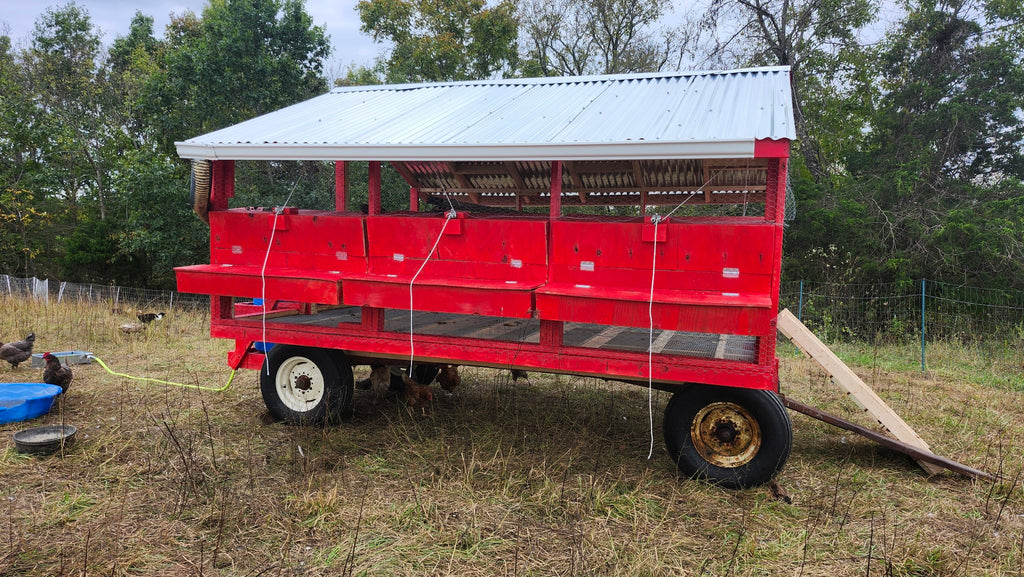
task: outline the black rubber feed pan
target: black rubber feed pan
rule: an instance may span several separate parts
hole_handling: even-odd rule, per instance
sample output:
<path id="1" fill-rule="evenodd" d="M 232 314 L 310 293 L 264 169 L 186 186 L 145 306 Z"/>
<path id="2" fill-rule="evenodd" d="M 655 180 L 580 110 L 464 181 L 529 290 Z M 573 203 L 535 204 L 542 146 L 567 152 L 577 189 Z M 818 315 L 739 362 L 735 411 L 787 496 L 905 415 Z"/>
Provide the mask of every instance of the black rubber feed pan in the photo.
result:
<path id="1" fill-rule="evenodd" d="M 13 436 L 18 452 L 32 454 L 51 454 L 61 449 L 62 444 L 66 447 L 72 443 L 78 428 L 72 425 L 49 425 L 17 431 Z"/>

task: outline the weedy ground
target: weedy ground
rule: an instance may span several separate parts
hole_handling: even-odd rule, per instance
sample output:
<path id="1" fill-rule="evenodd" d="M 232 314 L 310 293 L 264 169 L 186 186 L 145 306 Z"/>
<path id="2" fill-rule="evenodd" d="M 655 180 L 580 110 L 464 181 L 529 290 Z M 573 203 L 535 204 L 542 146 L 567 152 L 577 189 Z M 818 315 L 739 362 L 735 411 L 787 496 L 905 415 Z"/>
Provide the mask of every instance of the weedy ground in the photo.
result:
<path id="1" fill-rule="evenodd" d="M 1024 500 L 1021 488 L 1024 427 L 1019 348 L 999 357 L 971 354 L 969 347 L 951 346 L 943 353 L 952 369 L 924 373 L 883 347 L 846 347 L 837 351 L 941 455 L 1005 477 L 997 484 L 947 473 L 929 477 L 912 461 L 859 437 L 793 413 L 794 453 L 777 480 L 793 502 L 779 500 L 765 487 L 733 492 L 679 477 L 663 447 L 659 421 L 669 394 L 653 391 L 653 458 L 647 389 L 590 379 L 533 374 L 513 385 L 507 371 L 462 368 L 462 387 L 451 397 L 439 393 L 428 409 L 411 409 L 385 391 L 357 391 L 353 418 L 323 429 L 287 426 L 268 419 L 254 371 L 240 371 L 230 389 L 217 393 L 159 385 L 109 375 L 96 364 L 75 366 L 75 382 L 48 416 L 0 427 L 0 575 L 748 575 L 839 576 L 1020 575 L 1024 572 Z M 50 304 L 0 298 L 0 340 L 11 341 L 36 331 L 36 351 L 84 350 L 95 353 L 119 373 L 217 387 L 226 383 L 228 342 L 209 339 L 206 313 L 176 310 L 141 334 L 126 335 L 116 327 L 135 315 L 106 305 Z M 793 398 L 865 424 L 871 424 L 817 367 L 780 343 L 782 391 Z M 61 456 L 28 456 L 17 453 L 10 435 L 24 427 L 61 422 L 77 426 L 77 439 Z M 42 369 L 0 367 L 1 382 L 40 381 Z"/>

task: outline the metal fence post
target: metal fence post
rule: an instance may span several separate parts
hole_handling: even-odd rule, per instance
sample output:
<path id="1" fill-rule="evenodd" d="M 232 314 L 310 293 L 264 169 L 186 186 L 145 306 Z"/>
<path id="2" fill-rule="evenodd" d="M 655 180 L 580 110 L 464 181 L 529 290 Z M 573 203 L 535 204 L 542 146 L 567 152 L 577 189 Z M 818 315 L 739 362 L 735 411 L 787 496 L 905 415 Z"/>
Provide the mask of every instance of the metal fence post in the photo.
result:
<path id="1" fill-rule="evenodd" d="M 802 321 L 803 290 L 804 281 L 800 279 L 799 287 L 798 310 L 797 318 Z"/>
<path id="2" fill-rule="evenodd" d="M 926 372 L 926 327 L 925 314 L 926 308 L 925 304 L 926 294 L 926 280 L 922 278 L 921 283 L 921 369 L 922 373 Z"/>

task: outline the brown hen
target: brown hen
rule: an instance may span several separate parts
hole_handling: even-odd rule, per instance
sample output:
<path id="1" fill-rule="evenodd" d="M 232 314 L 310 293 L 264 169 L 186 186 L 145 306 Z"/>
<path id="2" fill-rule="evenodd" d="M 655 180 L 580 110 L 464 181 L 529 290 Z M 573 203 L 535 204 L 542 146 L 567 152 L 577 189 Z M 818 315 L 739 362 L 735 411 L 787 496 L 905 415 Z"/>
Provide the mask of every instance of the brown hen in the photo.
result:
<path id="1" fill-rule="evenodd" d="M 461 378 L 458 369 L 459 365 L 446 365 L 441 368 L 439 373 L 436 378 L 437 381 L 444 390 L 450 392 L 461 384 Z"/>

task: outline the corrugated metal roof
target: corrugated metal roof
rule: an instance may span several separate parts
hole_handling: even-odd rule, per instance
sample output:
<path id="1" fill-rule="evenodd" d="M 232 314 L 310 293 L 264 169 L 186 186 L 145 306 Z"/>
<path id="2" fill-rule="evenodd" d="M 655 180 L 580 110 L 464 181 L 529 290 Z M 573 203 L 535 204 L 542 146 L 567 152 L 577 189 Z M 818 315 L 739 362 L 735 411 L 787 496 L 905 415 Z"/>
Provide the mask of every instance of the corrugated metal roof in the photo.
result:
<path id="1" fill-rule="evenodd" d="M 752 158 L 755 139 L 795 139 L 789 67 L 772 67 L 726 71 L 634 74 L 579 77 L 515 79 L 337 88 L 326 94 L 175 145 L 182 158 L 257 160 L 311 160 L 450 161 Z"/>

